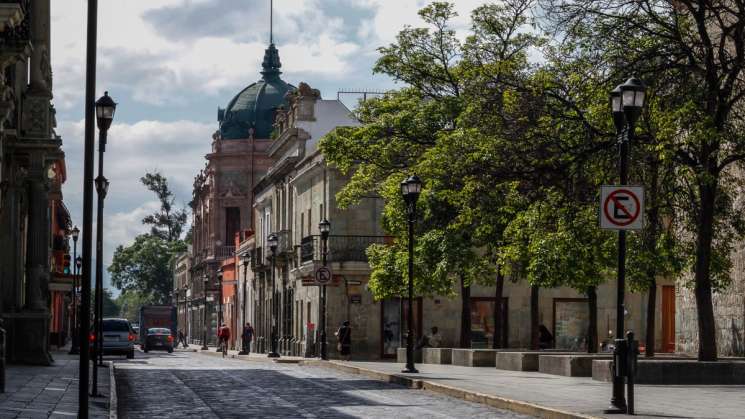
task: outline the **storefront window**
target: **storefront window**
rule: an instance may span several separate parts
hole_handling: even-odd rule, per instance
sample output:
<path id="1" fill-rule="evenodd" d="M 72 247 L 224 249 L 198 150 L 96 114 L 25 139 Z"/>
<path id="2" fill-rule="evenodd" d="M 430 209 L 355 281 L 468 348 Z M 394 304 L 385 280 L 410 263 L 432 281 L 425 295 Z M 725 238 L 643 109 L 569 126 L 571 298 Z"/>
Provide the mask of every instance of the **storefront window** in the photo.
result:
<path id="1" fill-rule="evenodd" d="M 487 298 L 477 297 L 471 299 L 470 305 L 471 319 L 471 344 L 472 348 L 491 348 L 493 344 L 494 332 L 494 308 L 495 298 Z M 503 346 L 507 345 L 508 327 L 507 329 L 508 321 L 508 300 L 504 297 L 502 305 L 502 335 Z"/>

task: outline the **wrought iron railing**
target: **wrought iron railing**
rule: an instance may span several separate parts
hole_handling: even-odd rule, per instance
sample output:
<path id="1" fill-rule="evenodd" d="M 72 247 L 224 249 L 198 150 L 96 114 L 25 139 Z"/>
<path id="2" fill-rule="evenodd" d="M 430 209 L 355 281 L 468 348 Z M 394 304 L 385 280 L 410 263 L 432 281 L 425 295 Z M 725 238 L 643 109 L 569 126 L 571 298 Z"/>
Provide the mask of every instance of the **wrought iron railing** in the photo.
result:
<path id="1" fill-rule="evenodd" d="M 215 252 L 214 256 L 217 261 L 221 261 L 230 258 L 234 257 L 235 253 L 235 246 L 216 246 L 214 252 Z"/>
<path id="2" fill-rule="evenodd" d="M 385 244 L 391 242 L 391 238 L 387 236 L 362 236 L 340 235 L 332 235 L 328 237 L 328 247 L 327 262 L 368 262 L 366 251 L 371 244 Z M 322 252 L 321 236 L 317 235 L 303 237 L 299 246 L 300 258 L 300 262 L 304 263 L 321 260 Z"/>

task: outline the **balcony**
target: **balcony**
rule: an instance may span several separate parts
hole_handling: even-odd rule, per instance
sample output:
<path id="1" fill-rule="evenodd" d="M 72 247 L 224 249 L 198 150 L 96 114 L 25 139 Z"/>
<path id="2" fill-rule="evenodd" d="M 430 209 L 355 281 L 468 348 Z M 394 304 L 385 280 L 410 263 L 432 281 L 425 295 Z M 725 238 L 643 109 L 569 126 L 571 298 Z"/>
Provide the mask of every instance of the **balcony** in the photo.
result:
<path id="1" fill-rule="evenodd" d="M 285 229 L 286 230 L 281 230 L 276 233 L 278 240 L 277 255 L 281 255 L 292 254 L 293 250 L 291 232 L 291 230 Z"/>
<path id="2" fill-rule="evenodd" d="M 385 244 L 390 243 L 392 237 L 386 236 L 354 236 L 330 235 L 328 238 L 328 251 L 327 262 L 369 262 L 365 251 L 371 244 Z M 300 248 L 300 260 L 301 264 L 321 260 L 322 243 L 319 235 L 305 236 L 301 241 Z"/>
<path id="3" fill-rule="evenodd" d="M 214 249 L 214 257 L 216 261 L 222 261 L 231 258 L 235 256 L 235 246 L 216 246 Z"/>
<path id="4" fill-rule="evenodd" d="M 267 265 L 264 253 L 262 247 L 258 247 L 250 250 L 251 261 L 250 262 L 252 271 L 259 271 L 265 268 L 266 264 Z"/>

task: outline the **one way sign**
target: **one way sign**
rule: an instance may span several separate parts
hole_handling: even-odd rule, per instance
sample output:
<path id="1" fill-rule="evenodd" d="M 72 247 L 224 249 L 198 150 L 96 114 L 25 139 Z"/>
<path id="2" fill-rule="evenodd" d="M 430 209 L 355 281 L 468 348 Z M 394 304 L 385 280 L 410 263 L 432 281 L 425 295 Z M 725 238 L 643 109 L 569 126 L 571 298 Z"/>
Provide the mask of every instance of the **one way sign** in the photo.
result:
<path id="1" fill-rule="evenodd" d="M 610 186 L 606 185 L 601 187 L 600 216 L 600 226 L 602 229 L 623 230 L 641 230 L 643 227 L 644 203 L 644 188 L 641 186 Z"/>

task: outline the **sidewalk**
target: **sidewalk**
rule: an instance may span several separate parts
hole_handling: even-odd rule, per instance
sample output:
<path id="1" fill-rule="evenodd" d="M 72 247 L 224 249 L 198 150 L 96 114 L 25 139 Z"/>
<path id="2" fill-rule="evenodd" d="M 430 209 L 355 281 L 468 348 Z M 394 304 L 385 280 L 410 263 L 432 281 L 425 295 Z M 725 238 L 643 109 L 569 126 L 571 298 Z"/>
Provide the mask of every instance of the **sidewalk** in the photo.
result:
<path id="1" fill-rule="evenodd" d="M 279 358 L 270 358 L 264 353 L 251 353 L 247 355 L 239 355 L 239 350 L 228 350 L 228 357 L 230 358 L 248 361 L 291 363 L 298 363 L 305 360 L 314 359 L 310 358 L 288 356 L 283 355 Z M 206 355 L 222 357 L 222 353 L 217 350 L 217 347 L 213 346 L 208 346 L 209 350 L 202 350 L 200 345 L 190 344 L 188 348 L 179 348 L 178 351 L 187 351 L 198 352 Z"/>
<path id="2" fill-rule="evenodd" d="M 68 355 L 66 351 L 51 352 L 54 359 L 54 365 L 46 367 L 42 366 L 8 365 L 6 371 L 6 393 L 0 393 L 0 418 L 73 418 L 77 416 L 78 408 L 78 377 L 79 367 L 78 356 Z M 90 418 L 109 418 L 109 367 L 99 367 L 99 390 L 103 397 L 90 398 Z"/>
<path id="3" fill-rule="evenodd" d="M 448 365 L 416 364 L 419 374 L 402 374 L 403 364 L 379 362 L 310 361 L 302 364 L 326 366 L 375 378 L 438 392 L 511 410 L 543 417 L 587 418 L 596 417 L 631 418 L 627 415 L 603 415 L 603 409 L 607 407 L 611 392 L 611 385 L 587 378 L 558 376 L 539 373 L 507 371 L 488 367 L 464 367 Z M 745 418 L 745 386 L 663 386 L 636 385 L 636 417 L 667 418 Z"/>

